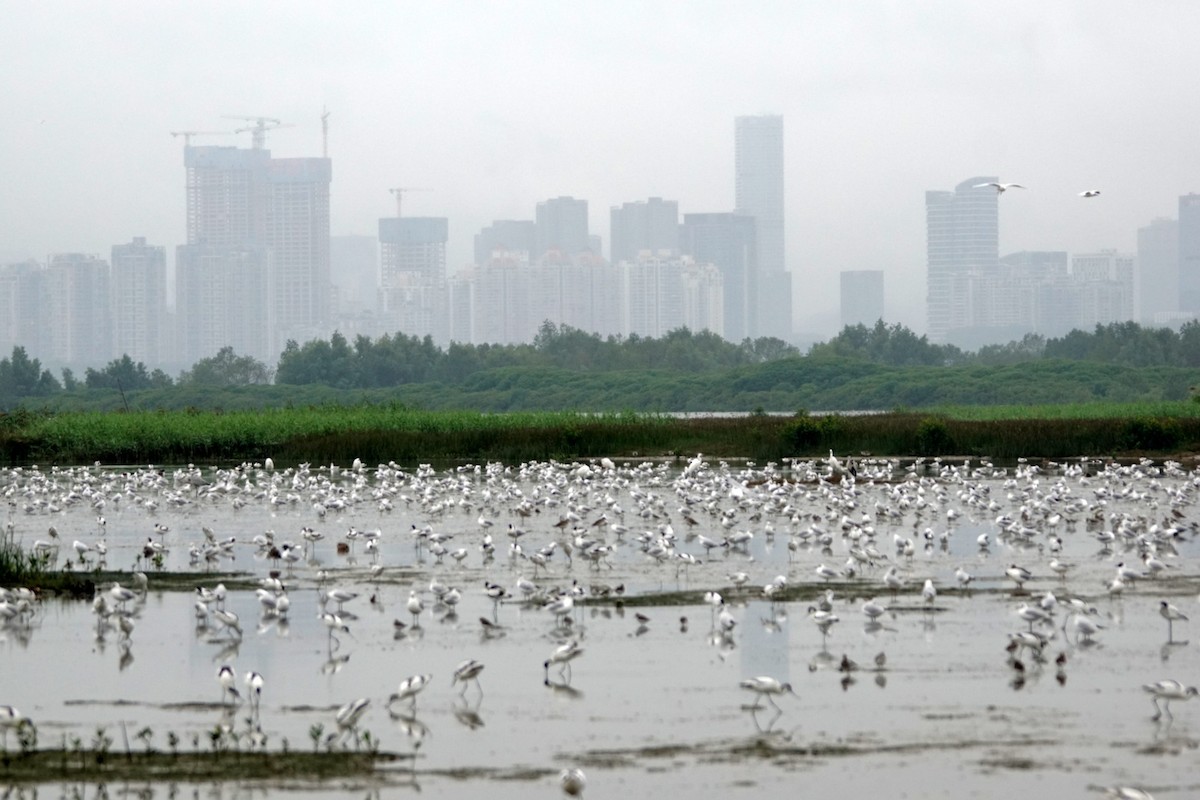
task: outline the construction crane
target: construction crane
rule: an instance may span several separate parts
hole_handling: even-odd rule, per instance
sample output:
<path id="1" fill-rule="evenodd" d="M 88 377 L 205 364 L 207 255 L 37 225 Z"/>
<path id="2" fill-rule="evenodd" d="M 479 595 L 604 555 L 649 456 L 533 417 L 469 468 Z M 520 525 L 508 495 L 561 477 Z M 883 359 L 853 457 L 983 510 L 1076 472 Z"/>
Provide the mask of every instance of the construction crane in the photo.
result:
<path id="1" fill-rule="evenodd" d="M 265 137 L 266 131 L 286 127 L 295 127 L 291 124 L 285 123 L 277 119 L 259 116 L 244 116 L 226 115 L 222 118 L 248 121 L 255 124 L 237 129 L 234 133 L 252 132 L 252 147 L 256 150 L 265 149 Z"/>
<path id="2" fill-rule="evenodd" d="M 328 158 L 328 121 L 331 113 L 323 106 L 321 117 L 320 116 L 322 127 L 322 158 Z"/>
<path id="3" fill-rule="evenodd" d="M 170 134 L 173 137 L 183 136 L 185 147 L 190 147 L 191 137 L 201 135 L 230 135 L 231 131 L 202 131 L 189 130 L 185 131 L 171 131 Z"/>
<path id="4" fill-rule="evenodd" d="M 432 189 L 420 187 L 395 187 L 388 190 L 396 197 L 397 218 L 402 218 L 402 198 L 405 193 L 419 191 L 432 191 Z"/>

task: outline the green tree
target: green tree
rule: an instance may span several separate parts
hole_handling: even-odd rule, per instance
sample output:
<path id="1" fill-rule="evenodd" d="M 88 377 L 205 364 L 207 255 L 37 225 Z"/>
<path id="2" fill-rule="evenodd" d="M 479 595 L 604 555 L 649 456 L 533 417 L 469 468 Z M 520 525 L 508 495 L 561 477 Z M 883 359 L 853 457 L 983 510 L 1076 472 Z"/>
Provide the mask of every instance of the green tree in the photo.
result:
<path id="1" fill-rule="evenodd" d="M 124 391 L 151 388 L 153 384 L 149 373 L 144 363 L 134 361 L 126 354 L 112 361 L 102 370 L 86 369 L 84 385 L 89 389 L 116 389 Z"/>
<path id="2" fill-rule="evenodd" d="M 179 383 L 212 386 L 241 386 L 271 383 L 271 371 L 267 365 L 251 356 L 238 356 L 231 345 L 220 349 L 216 355 L 196 361 L 191 370 L 182 373 L 179 378 Z"/>

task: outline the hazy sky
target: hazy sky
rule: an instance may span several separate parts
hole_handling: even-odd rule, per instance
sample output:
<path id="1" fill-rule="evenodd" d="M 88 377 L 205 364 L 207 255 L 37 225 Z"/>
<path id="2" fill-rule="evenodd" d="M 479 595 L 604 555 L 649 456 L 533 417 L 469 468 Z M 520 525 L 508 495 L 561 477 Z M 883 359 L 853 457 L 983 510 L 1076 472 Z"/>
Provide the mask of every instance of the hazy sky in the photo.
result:
<path id="1" fill-rule="evenodd" d="M 847 269 L 885 269 L 889 318 L 924 330 L 924 192 L 988 173 L 1029 186 L 1001 198 L 1001 249 L 1134 250 L 1137 226 L 1176 213 L 1178 195 L 1200 189 L 1200 74 L 1194 49 L 1200 26 L 1200 3 L 1083 1 L 807 2 L 337 2 L 0 2 L 4 28 L 0 64 L 0 261 L 74 250 L 109 257 L 111 245 L 140 235 L 173 251 L 185 236 L 182 143 L 171 131 L 232 129 L 240 124 L 221 115 L 264 115 L 295 125 L 268 134 L 268 146 L 277 157 L 321 155 L 320 112 L 329 109 L 333 234 L 375 233 L 377 217 L 395 214 L 389 186 L 429 187 L 405 199 L 405 214 L 450 217 L 450 269 L 470 261 L 473 235 L 494 218 L 532 218 L 537 201 L 566 194 L 588 199 L 592 229 L 609 243 L 609 207 L 655 195 L 678 201 L 681 213 L 732 210 L 734 116 L 773 112 L 784 115 L 788 256 L 796 287 L 796 322 L 800 331 L 836 327 L 838 272 Z M 195 143 L 249 146 L 249 135 L 196 138 Z M 1075 196 L 1089 187 L 1104 190 L 1097 200 Z"/>

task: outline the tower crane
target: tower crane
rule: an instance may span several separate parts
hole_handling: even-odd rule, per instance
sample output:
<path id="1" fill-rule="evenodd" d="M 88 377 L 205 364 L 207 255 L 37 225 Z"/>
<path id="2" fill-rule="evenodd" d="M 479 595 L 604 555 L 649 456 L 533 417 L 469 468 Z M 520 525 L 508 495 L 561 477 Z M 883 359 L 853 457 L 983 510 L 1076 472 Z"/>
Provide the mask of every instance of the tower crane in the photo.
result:
<path id="1" fill-rule="evenodd" d="M 265 137 L 266 131 L 286 127 L 295 127 L 291 124 L 284 123 L 278 119 L 261 116 L 246 116 L 226 115 L 222 118 L 252 122 L 252 125 L 236 129 L 234 133 L 252 132 L 252 149 L 260 150 L 265 148 Z"/>
<path id="2" fill-rule="evenodd" d="M 184 143 L 185 147 L 190 147 L 191 137 L 201 135 L 230 135 L 231 131 L 206 131 L 187 130 L 183 131 L 169 131 L 172 137 L 184 136 Z"/>
<path id="3" fill-rule="evenodd" d="M 397 218 L 402 218 L 402 199 L 404 194 L 409 192 L 424 191 L 432 191 L 431 189 L 422 187 L 395 187 L 388 190 L 395 196 L 396 200 Z"/>

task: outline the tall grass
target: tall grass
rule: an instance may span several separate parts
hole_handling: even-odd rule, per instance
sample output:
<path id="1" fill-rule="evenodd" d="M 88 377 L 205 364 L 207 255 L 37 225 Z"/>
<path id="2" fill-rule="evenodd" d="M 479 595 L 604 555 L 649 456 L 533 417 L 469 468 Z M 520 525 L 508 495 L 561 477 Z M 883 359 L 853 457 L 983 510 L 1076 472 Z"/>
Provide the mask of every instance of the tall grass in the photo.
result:
<path id="1" fill-rule="evenodd" d="M 369 463 L 459 459 L 517 460 L 611 456 L 671 456 L 701 452 L 713 456 L 778 460 L 786 457 L 867 451 L 880 455 L 964 455 L 993 457 L 1107 455 L 1123 452 L 1175 452 L 1200 444 L 1200 411 L 1195 403 L 1118 406 L 1084 406 L 993 409 L 989 416 L 954 408 L 938 414 L 899 413 L 861 416 L 752 416 L 735 418 L 687 418 L 631 414 L 424 412 L 387 406 L 329 407 L 228 412 L 80 412 L 30 416 L 19 423 L 0 427 L 0 460 L 9 463 L 183 463 L 212 463 L 273 458 L 280 463 L 346 463 L 358 456 Z"/>

